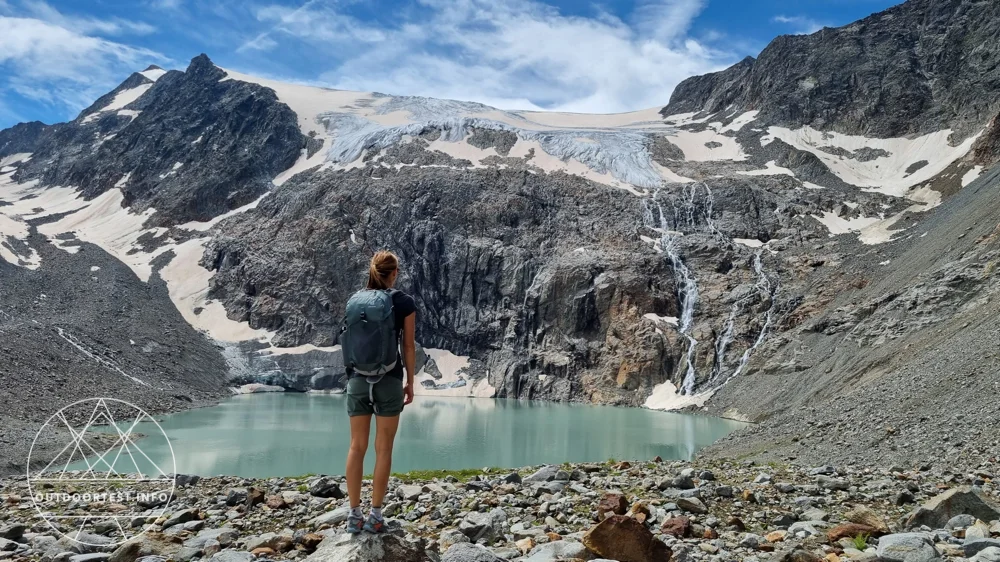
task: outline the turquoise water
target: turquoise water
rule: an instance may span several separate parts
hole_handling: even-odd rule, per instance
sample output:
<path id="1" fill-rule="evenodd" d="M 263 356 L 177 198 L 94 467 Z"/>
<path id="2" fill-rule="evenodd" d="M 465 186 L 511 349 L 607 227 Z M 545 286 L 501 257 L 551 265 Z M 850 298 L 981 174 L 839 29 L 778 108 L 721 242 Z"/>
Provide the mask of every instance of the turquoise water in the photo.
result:
<path id="1" fill-rule="evenodd" d="M 402 414 L 393 457 L 393 471 L 495 467 L 516 467 L 549 463 L 604 461 L 610 458 L 635 460 L 691 458 L 696 451 L 745 424 L 720 418 L 615 407 L 523 401 L 419 396 Z M 349 440 L 349 429 L 345 396 L 286 393 L 239 395 L 216 406 L 159 417 L 171 446 L 153 423 L 140 424 L 133 430 L 146 435 L 138 444 L 147 458 L 169 473 L 172 446 L 177 472 L 207 476 L 224 474 L 248 477 L 294 476 L 310 473 L 343 474 Z M 374 466 L 373 434 L 365 469 L 369 473 Z M 142 472 L 153 472 L 149 462 L 135 454 Z M 127 473 L 131 467 L 119 464 L 114 469 Z M 70 468 L 86 468 L 80 463 Z"/>

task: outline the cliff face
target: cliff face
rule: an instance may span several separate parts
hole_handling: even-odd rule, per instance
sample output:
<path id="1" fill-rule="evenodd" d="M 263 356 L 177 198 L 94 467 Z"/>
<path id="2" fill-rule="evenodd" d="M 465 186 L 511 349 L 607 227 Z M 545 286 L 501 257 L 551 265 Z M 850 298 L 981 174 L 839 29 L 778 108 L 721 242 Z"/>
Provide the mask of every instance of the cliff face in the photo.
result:
<path id="1" fill-rule="evenodd" d="M 703 111 L 713 113 L 732 109 L 761 111 L 761 117 L 776 124 L 813 127 L 875 137 L 894 137 L 952 128 L 961 139 L 975 133 L 1000 110 L 995 93 L 1000 87 L 1000 47 L 994 39 L 1000 30 L 1000 4 L 966 0 L 913 0 L 841 28 L 826 28 L 814 34 L 778 37 L 754 60 L 748 59 L 722 72 L 689 79 L 678 86 L 663 114 Z"/>

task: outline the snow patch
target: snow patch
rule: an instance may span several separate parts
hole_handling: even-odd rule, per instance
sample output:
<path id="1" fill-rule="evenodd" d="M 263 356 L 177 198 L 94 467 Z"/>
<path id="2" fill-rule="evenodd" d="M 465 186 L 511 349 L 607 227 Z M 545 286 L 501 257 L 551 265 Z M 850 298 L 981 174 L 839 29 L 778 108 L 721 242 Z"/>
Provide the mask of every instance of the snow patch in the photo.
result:
<path id="1" fill-rule="evenodd" d="M 801 150 L 812 153 L 828 166 L 833 173 L 845 182 L 870 191 L 903 198 L 910 188 L 931 179 L 941 173 L 957 160 L 967 154 L 981 133 L 975 135 L 956 146 L 950 146 L 949 141 L 952 131 L 948 129 L 914 138 L 870 138 L 817 130 L 809 127 L 793 130 L 781 127 L 769 127 L 767 136 L 761 139 L 762 146 L 777 138 Z M 831 153 L 827 150 L 854 154 L 863 149 L 881 150 L 890 154 L 865 161 Z M 907 171 L 920 162 L 927 162 L 924 166 L 908 174 Z"/>
<path id="2" fill-rule="evenodd" d="M 0 158 L 0 166 L 8 166 L 15 163 L 23 162 L 27 162 L 31 158 L 32 153 L 15 153 L 4 157 Z"/>
<path id="3" fill-rule="evenodd" d="M 157 68 L 155 69 L 150 69 L 140 72 L 140 74 L 152 81 L 155 82 L 162 76 L 168 72 L 162 69 Z"/>
<path id="4" fill-rule="evenodd" d="M 737 132 L 741 131 L 743 127 L 752 122 L 756 119 L 760 112 L 756 110 L 752 111 L 749 111 L 742 114 L 737 117 L 728 125 L 722 128 L 719 132 L 721 133 L 725 133 L 730 131 Z"/>
<path id="5" fill-rule="evenodd" d="M 160 277 L 166 282 L 170 298 L 188 323 L 216 340 L 227 342 L 235 342 L 252 340 L 269 341 L 274 334 L 264 330 L 253 329 L 245 322 L 239 322 L 229 319 L 226 311 L 221 302 L 208 300 L 209 282 L 214 273 L 199 264 L 209 238 L 197 238 L 172 246 L 175 256 L 160 272 Z"/>
<path id="6" fill-rule="evenodd" d="M 794 172 L 791 170 L 777 165 L 774 160 L 767 162 L 764 169 L 737 172 L 738 174 L 748 176 L 760 176 L 783 175 L 794 177 Z"/>
<path id="7" fill-rule="evenodd" d="M 750 239 L 734 238 L 732 242 L 739 244 L 752 248 L 760 248 L 767 244 L 763 242 L 757 239 Z"/>
<path id="8" fill-rule="evenodd" d="M 984 170 L 984 166 L 979 166 L 977 165 L 971 169 L 963 176 L 962 181 L 961 179 L 963 188 L 967 186 L 979 178 Z"/>
<path id="9" fill-rule="evenodd" d="M 670 325 L 675 327 L 679 325 L 679 320 L 677 317 L 667 316 L 661 316 L 654 313 L 648 313 L 643 315 L 643 318 L 650 320 L 658 324 L 665 324 Z"/>
<path id="10" fill-rule="evenodd" d="M 679 393 L 677 387 L 669 380 L 661 384 L 655 386 L 652 392 L 642 406 L 648 409 L 661 410 L 676 410 L 692 406 L 701 408 L 714 394 L 715 389 L 705 393 L 694 395 L 683 395 Z"/>
<path id="11" fill-rule="evenodd" d="M 469 367 L 469 356 L 458 356 L 446 350 L 441 349 L 425 348 L 425 352 L 435 363 L 441 375 L 441 379 L 435 379 L 422 369 L 414 378 L 414 394 L 425 396 L 468 397 L 478 397 L 487 398 L 495 396 L 496 391 L 489 383 L 487 377 L 472 383 L 468 376 L 460 377 L 460 372 Z M 428 380 L 440 385 L 459 382 L 460 378 L 467 380 L 467 385 L 437 390 L 422 386 L 421 381 Z"/>

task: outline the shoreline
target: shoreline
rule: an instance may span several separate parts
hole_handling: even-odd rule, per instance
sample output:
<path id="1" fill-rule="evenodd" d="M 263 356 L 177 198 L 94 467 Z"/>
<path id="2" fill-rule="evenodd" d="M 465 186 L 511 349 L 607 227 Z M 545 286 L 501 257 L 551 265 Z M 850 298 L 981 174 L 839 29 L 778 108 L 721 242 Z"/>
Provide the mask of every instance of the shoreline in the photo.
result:
<path id="1" fill-rule="evenodd" d="M 137 520 L 152 527 L 131 543 L 138 546 L 75 547 L 56 532 L 39 527 L 22 477 L 0 480 L 0 501 L 11 508 L 1 527 L 15 544 L 5 543 L 20 560 L 52 560 L 62 551 L 124 555 L 131 548 L 176 560 L 291 560 L 354 562 L 366 551 L 390 545 L 411 554 L 399 560 L 458 562 L 473 552 L 487 561 L 617 558 L 628 545 L 644 544 L 645 552 L 670 552 L 675 560 L 748 561 L 752 560 L 873 561 L 902 540 L 930 558 L 952 561 L 967 560 L 986 548 L 1000 547 L 1000 489 L 989 476 L 1000 469 L 995 461 L 970 474 L 955 473 L 946 465 L 911 467 L 799 466 L 731 461 L 660 461 L 656 459 L 536 466 L 513 469 L 481 469 L 433 472 L 431 477 L 392 476 L 384 509 L 392 534 L 349 538 L 343 532 L 348 510 L 343 478 L 338 475 L 309 475 L 287 478 L 177 477 L 176 499 L 160 514 L 136 514 Z M 635 560 L 654 562 L 665 558 L 649 557 Z"/>

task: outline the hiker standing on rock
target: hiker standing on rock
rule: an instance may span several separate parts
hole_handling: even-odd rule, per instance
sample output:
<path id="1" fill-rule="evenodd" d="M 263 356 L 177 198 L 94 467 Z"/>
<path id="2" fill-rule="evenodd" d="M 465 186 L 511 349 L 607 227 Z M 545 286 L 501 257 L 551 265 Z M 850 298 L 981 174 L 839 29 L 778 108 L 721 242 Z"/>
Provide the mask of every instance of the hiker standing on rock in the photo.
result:
<path id="1" fill-rule="evenodd" d="M 415 366 L 415 333 L 416 307 L 412 297 L 393 288 L 398 274 L 398 257 L 390 251 L 378 251 L 371 260 L 367 288 L 352 295 L 348 302 L 340 339 L 347 373 L 347 408 L 350 419 L 351 441 L 346 464 L 346 475 L 351 509 L 346 530 L 355 535 L 363 530 L 373 533 L 385 532 L 382 508 L 390 476 L 393 445 L 403 407 L 413 401 Z M 364 459 L 368 446 L 372 414 L 376 420 L 376 460 L 373 480 L 372 509 L 366 520 L 360 507 Z"/>

